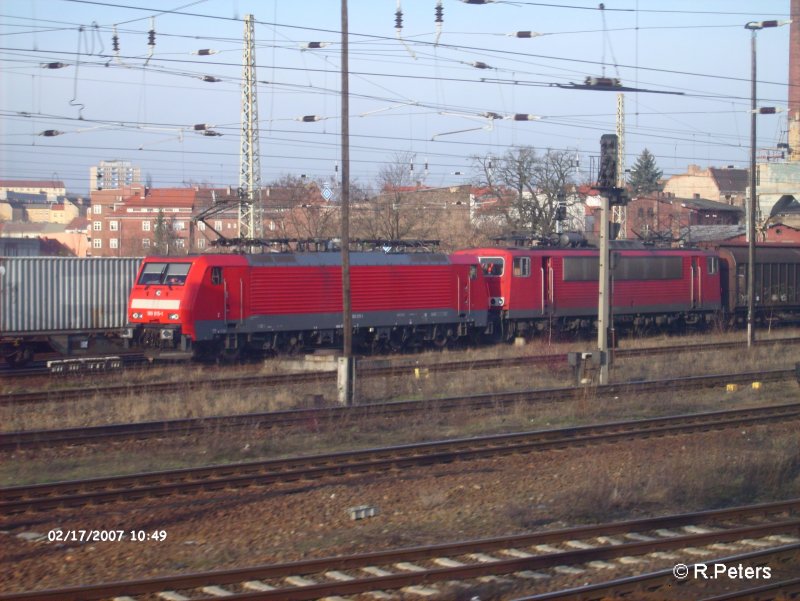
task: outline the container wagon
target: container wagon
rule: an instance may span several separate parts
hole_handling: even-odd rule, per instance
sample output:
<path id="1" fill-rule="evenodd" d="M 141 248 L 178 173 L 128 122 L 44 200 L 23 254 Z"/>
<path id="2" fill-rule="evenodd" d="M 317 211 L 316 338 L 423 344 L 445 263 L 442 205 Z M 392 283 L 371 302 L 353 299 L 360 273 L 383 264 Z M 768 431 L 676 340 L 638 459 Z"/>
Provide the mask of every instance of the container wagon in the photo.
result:
<path id="1" fill-rule="evenodd" d="M 0 257 L 0 352 L 7 363 L 14 367 L 19 367 L 30 361 L 37 352 L 57 352 L 65 355 L 113 352 L 122 348 L 123 340 L 120 335 L 126 323 L 127 300 L 142 258 L 15 257 Z"/>

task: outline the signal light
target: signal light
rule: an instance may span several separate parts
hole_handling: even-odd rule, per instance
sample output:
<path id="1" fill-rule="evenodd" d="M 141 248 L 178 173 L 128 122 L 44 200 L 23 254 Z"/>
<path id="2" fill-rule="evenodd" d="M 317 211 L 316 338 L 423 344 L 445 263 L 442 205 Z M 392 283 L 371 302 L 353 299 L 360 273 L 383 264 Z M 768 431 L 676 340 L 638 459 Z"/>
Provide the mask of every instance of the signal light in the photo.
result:
<path id="1" fill-rule="evenodd" d="M 616 186 L 617 181 L 618 159 L 618 138 L 616 134 L 603 134 L 600 142 L 601 148 L 600 165 L 598 177 L 598 188 L 612 188 Z"/>

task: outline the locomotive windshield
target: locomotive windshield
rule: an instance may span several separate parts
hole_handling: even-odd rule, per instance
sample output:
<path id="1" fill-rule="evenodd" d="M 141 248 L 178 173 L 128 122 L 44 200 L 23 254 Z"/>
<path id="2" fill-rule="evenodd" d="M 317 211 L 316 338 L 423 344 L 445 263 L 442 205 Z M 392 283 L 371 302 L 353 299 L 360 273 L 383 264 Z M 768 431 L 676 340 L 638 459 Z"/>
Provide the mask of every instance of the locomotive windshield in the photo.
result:
<path id="1" fill-rule="evenodd" d="M 180 286 L 184 284 L 191 265 L 190 263 L 158 263 L 154 262 L 145 264 L 138 281 L 139 285 L 169 285 Z"/>
<path id="2" fill-rule="evenodd" d="M 501 257 L 481 257 L 480 260 L 481 266 L 483 271 L 486 276 L 502 276 L 504 271 L 504 259 Z"/>

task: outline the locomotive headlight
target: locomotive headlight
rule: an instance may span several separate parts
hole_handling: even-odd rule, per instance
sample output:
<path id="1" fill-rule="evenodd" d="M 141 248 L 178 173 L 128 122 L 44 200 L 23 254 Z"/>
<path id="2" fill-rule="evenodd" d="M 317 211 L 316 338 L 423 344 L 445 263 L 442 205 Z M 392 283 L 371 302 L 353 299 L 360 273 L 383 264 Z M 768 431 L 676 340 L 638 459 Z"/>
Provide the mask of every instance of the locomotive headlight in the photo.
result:
<path id="1" fill-rule="evenodd" d="M 179 318 L 179 314 L 177 313 L 173 313 L 169 315 L 169 319 L 174 320 L 178 320 Z"/>
<path id="2" fill-rule="evenodd" d="M 141 319 L 143 316 L 143 314 L 138 312 L 134 312 L 133 314 L 132 312 L 132 318 L 135 319 Z"/>

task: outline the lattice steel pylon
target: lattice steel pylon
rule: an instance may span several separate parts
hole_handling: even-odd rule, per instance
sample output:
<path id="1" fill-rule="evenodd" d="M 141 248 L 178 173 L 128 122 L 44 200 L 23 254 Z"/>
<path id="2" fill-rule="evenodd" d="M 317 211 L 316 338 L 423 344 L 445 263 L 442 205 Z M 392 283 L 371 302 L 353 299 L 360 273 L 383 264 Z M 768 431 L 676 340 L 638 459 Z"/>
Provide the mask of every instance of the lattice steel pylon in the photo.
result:
<path id="1" fill-rule="evenodd" d="M 239 186 L 241 191 L 239 206 L 239 237 L 245 239 L 257 239 L 263 236 L 263 211 L 261 199 L 261 188 L 259 134 L 257 100 L 257 88 L 254 25 L 254 16 L 248 13 L 244 20 L 244 45 L 243 58 L 240 169 Z"/>
<path id="2" fill-rule="evenodd" d="M 624 97 L 624 93 L 617 93 L 617 115 L 616 130 L 618 141 L 617 172 L 617 179 L 616 186 L 620 188 L 625 188 L 625 150 Z M 624 205 L 616 205 L 612 207 L 613 211 L 612 219 L 614 223 L 619 223 L 619 228 L 618 239 L 625 239 L 627 227 L 627 207 Z"/>

